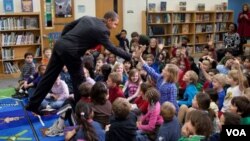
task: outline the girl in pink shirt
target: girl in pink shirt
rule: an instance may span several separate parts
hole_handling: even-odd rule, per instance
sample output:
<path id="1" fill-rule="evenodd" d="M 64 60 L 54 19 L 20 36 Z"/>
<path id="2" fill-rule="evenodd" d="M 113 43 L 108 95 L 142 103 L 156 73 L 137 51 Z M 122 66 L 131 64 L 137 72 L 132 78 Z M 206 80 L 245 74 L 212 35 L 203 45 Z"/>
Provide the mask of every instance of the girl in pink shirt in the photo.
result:
<path id="1" fill-rule="evenodd" d="M 144 116 L 143 115 L 137 125 L 138 129 L 147 134 L 149 138 L 155 140 L 155 136 L 157 135 L 158 130 L 160 126 L 163 122 L 163 119 L 161 115 L 160 114 L 160 104 L 159 99 L 160 95 L 157 89 L 153 88 L 149 88 L 151 89 L 147 90 L 143 98 L 149 102 L 148 111 Z"/>

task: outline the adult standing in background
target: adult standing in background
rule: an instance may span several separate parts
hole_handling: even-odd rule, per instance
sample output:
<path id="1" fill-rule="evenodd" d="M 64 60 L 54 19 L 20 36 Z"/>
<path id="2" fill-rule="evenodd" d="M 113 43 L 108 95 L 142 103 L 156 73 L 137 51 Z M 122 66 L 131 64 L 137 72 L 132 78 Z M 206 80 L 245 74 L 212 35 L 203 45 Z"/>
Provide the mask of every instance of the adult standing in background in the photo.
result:
<path id="1" fill-rule="evenodd" d="M 80 99 L 80 96 L 78 88 L 80 84 L 86 80 L 83 73 L 82 66 L 82 62 L 81 58 L 84 53 L 89 49 L 93 48 L 99 44 L 101 44 L 108 50 L 112 53 L 125 59 L 129 61 L 132 57 L 132 55 L 126 52 L 121 49 L 117 48 L 110 42 L 109 38 L 110 34 L 110 30 L 116 28 L 119 22 L 119 18 L 116 12 L 111 11 L 104 14 L 104 19 L 99 19 L 95 17 L 84 16 L 70 23 L 65 26 L 62 32 L 61 37 L 54 45 L 53 52 L 46 70 L 44 76 L 37 87 L 25 108 L 29 111 L 31 111 L 35 113 L 39 113 L 38 108 L 43 100 L 51 89 L 51 88 L 62 69 L 65 64 L 67 67 L 72 80 L 74 93 L 74 97 L 76 102 Z"/>
<path id="2" fill-rule="evenodd" d="M 244 10 L 239 14 L 238 19 L 238 32 L 240 36 L 241 40 L 241 45 L 245 44 L 247 39 L 250 39 L 250 14 L 249 5 L 247 4 L 243 4 L 242 10 Z"/>

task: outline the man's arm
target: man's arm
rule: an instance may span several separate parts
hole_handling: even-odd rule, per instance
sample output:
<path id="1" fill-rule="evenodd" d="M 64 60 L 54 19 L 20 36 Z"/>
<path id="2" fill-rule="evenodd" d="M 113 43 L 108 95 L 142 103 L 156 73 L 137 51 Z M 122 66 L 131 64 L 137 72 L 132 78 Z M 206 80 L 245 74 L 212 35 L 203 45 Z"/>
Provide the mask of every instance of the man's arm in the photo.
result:
<path id="1" fill-rule="evenodd" d="M 109 34 L 111 34 L 107 31 L 106 31 L 102 33 L 96 33 L 100 35 L 99 36 L 97 39 L 99 43 L 100 43 L 108 50 L 112 53 L 126 60 L 131 60 L 132 56 L 130 53 L 128 53 L 125 51 L 121 49 L 116 47 L 111 43 L 109 39 Z"/>

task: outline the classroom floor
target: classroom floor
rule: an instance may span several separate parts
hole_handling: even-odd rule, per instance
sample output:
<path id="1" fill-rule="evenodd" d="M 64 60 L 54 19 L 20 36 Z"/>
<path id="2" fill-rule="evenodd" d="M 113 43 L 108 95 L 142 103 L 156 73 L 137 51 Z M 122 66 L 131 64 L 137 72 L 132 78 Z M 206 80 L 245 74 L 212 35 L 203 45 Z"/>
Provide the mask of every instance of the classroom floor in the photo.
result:
<path id="1" fill-rule="evenodd" d="M 18 78 L 10 78 L 6 79 L 0 79 L 0 89 L 3 88 L 12 87 L 16 87 L 18 83 Z"/>

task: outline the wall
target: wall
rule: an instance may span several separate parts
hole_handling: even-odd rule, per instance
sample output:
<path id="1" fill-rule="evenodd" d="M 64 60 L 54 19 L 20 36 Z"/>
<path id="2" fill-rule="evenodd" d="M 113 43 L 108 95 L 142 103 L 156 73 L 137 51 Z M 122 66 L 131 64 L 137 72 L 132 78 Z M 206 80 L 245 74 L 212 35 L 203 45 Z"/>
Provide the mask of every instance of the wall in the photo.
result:
<path id="1" fill-rule="evenodd" d="M 22 11 L 21 6 L 21 0 L 13 0 L 14 6 L 14 12 L 21 12 Z M 39 12 L 40 10 L 40 1 L 36 0 L 33 0 L 33 11 L 35 12 Z M 3 13 L 4 11 L 3 4 L 3 0 L 0 0 L 0 13 Z"/>
<path id="2" fill-rule="evenodd" d="M 151 2 L 156 3 L 156 9 L 159 9 L 160 5 L 160 1 L 167 1 L 167 10 L 177 10 L 179 5 L 179 2 L 182 1 L 186 1 L 187 3 L 187 10 L 196 10 L 197 4 L 200 3 L 204 3 L 205 5 L 205 9 L 208 10 L 214 10 L 216 4 L 220 4 L 223 2 L 228 2 L 228 0 L 130 0 L 124 0 L 124 5 L 123 3 L 124 9 L 124 24 L 123 22 L 124 29 L 126 29 L 128 33 L 128 36 L 127 36 L 130 40 L 130 36 L 131 32 L 136 31 L 139 33 L 141 33 L 141 29 L 142 23 L 141 18 L 142 20 L 142 12 L 140 11 L 145 11 L 146 9 L 146 1 L 149 3 Z M 133 10 L 133 14 L 128 12 L 132 12 Z"/>
<path id="3" fill-rule="evenodd" d="M 90 16 L 94 16 L 96 15 L 95 4 L 95 0 L 72 0 L 75 2 L 74 5 L 74 9 L 76 14 L 75 15 L 75 19 L 77 19 L 81 17 L 86 15 Z M 85 7 L 85 12 L 83 13 L 78 13 L 78 5 L 84 5 Z"/>
<path id="4" fill-rule="evenodd" d="M 234 22 L 237 23 L 237 19 L 239 14 L 242 10 L 242 6 L 245 2 L 246 3 L 250 4 L 249 0 L 228 0 L 228 9 L 233 10 L 234 10 Z"/>

